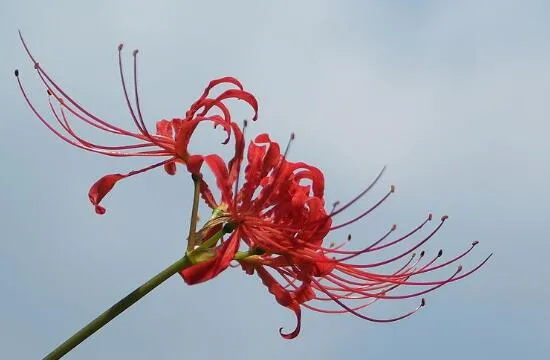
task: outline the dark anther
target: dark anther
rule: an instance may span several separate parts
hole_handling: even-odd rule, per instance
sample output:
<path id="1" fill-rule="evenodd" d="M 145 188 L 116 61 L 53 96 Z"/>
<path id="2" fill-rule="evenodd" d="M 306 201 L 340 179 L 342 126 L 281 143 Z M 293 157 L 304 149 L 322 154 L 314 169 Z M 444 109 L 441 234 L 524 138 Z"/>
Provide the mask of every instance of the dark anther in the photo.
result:
<path id="1" fill-rule="evenodd" d="M 17 78 L 19 75 L 19 70 L 17 69 L 15 69 L 14 73 Z"/>

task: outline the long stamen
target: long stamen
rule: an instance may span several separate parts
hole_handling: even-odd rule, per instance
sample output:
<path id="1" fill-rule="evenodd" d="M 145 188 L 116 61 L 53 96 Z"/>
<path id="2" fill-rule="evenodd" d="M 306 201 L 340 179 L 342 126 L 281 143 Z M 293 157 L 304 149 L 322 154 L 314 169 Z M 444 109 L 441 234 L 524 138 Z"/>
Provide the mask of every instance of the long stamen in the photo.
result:
<path id="1" fill-rule="evenodd" d="M 68 95 L 61 87 L 57 85 L 49 75 L 42 69 L 30 51 L 27 45 L 22 36 L 21 32 L 19 32 L 20 39 L 23 45 L 25 50 L 32 61 L 37 72 L 42 82 L 43 82 L 47 89 L 53 92 L 53 87 L 66 99 L 74 106 L 80 111 L 94 121 L 102 125 L 112 129 L 116 132 L 123 133 L 130 136 L 137 136 L 131 132 L 125 130 L 117 127 L 101 119 L 94 115 L 89 112 Z"/>
<path id="2" fill-rule="evenodd" d="M 397 229 L 396 225 L 394 224 L 384 235 L 373 244 L 366 248 L 362 250 L 353 253 L 349 255 L 342 258 L 335 260 L 339 262 L 340 262 L 349 260 L 362 254 L 370 251 L 371 248 L 377 244 L 378 244 L 383 241 L 392 233 Z"/>
<path id="3" fill-rule="evenodd" d="M 138 51 L 137 49 L 133 51 L 134 66 L 133 64 L 134 82 L 134 89 L 135 101 L 139 119 L 141 125 L 141 129 L 143 129 L 146 134 L 150 134 L 145 124 L 143 119 L 140 105 L 138 88 L 137 71 L 137 57 Z"/>
<path id="4" fill-rule="evenodd" d="M 394 322 L 405 318 L 413 314 L 418 311 L 421 307 L 425 306 L 425 299 L 423 298 L 421 299 L 421 303 L 413 310 L 400 316 L 394 318 L 386 319 L 378 319 L 367 316 L 359 313 L 351 308 L 341 301 L 328 291 L 324 291 L 326 295 L 328 295 L 332 300 L 352 314 L 356 316 L 369 321 L 383 323 Z M 318 285 L 322 292 L 322 286 L 317 280 L 313 279 L 311 280 Z"/>
<path id="5" fill-rule="evenodd" d="M 95 148 L 105 150 L 110 150 L 115 151 L 137 149 L 149 147 L 156 147 L 156 145 L 148 142 L 144 143 L 116 146 L 112 146 L 102 145 L 90 142 L 78 136 L 71 126 L 64 110 L 63 99 L 56 98 L 60 105 L 59 109 L 60 111 L 60 115 L 55 109 L 51 100 L 53 94 L 48 90 L 48 95 L 50 95 L 48 101 L 51 111 L 57 121 L 65 131 L 83 145 L 90 148 Z M 134 156 L 137 154 L 145 154 L 150 152 L 147 151 L 143 152 L 132 152 L 124 153 L 130 156 Z M 162 152 L 155 151 L 155 156 L 160 156 Z M 103 130 L 110 131 L 109 129 L 101 129 Z M 166 153 L 167 156 L 172 154 Z"/>
<path id="6" fill-rule="evenodd" d="M 442 227 L 445 221 L 449 217 L 446 215 L 441 218 L 439 225 L 427 236 L 420 242 L 413 247 L 401 254 L 394 257 L 390 259 L 371 264 L 363 265 L 349 265 L 356 268 L 365 268 L 376 267 L 387 264 L 399 259 L 408 254 L 412 252 L 425 243 Z"/>
<path id="7" fill-rule="evenodd" d="M 386 195 L 373 206 L 356 217 L 350 220 L 338 225 L 331 227 L 330 230 L 335 230 L 344 227 L 353 223 L 361 219 L 366 216 L 383 203 L 391 194 L 395 192 L 395 187 L 393 184 L 390 188 L 390 189 Z M 330 216 L 334 216 L 334 214 Z"/>
<path id="8" fill-rule="evenodd" d="M 337 210 L 332 213 L 331 214 L 331 218 L 332 217 L 340 213 L 345 210 L 352 205 L 361 198 L 369 191 L 373 188 L 382 176 L 386 170 L 386 166 L 384 166 L 372 183 L 359 194 L 354 198 L 346 204 Z"/>
<path id="9" fill-rule="evenodd" d="M 122 53 L 123 45 L 122 43 L 118 45 L 118 55 L 119 71 L 123 90 L 128 109 L 132 118 L 134 123 L 143 136 L 150 137 L 149 133 L 141 125 L 136 116 L 128 94 L 126 83 L 123 71 L 122 58 L 121 51 Z"/>

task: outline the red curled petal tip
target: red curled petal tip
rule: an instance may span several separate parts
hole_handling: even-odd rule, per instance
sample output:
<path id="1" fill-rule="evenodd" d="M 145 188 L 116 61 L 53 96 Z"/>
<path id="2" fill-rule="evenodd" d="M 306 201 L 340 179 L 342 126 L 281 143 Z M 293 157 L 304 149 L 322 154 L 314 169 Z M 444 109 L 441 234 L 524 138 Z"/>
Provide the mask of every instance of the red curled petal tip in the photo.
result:
<path id="1" fill-rule="evenodd" d="M 296 311 L 294 308 L 293 310 L 295 313 L 297 319 L 297 323 L 296 327 L 292 332 L 288 333 L 283 333 L 283 327 L 279 328 L 279 332 L 282 337 L 289 340 L 292 339 L 296 338 L 299 334 L 301 329 L 301 312 L 299 306 Z"/>
<path id="2" fill-rule="evenodd" d="M 95 207 L 96 213 L 101 215 L 106 212 L 105 208 L 99 205 L 101 201 L 112 189 L 117 182 L 127 176 L 120 174 L 110 174 L 105 176 L 104 176 L 94 183 L 90 189 L 88 194 L 90 201 Z"/>

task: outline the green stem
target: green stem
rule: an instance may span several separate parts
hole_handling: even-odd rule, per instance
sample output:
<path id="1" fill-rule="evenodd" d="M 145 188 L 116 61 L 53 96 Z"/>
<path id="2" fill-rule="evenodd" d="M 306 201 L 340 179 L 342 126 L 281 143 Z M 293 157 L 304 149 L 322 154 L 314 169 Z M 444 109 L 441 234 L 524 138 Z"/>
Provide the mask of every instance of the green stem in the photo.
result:
<path id="1" fill-rule="evenodd" d="M 197 213 L 198 215 L 198 209 L 200 189 L 200 179 L 201 181 L 200 175 L 193 174 L 192 179 L 194 183 L 194 188 L 192 210 L 190 225 L 188 240 L 187 251 L 188 253 L 194 249 L 196 241 L 195 237 L 196 235 L 196 229 L 198 218 Z"/>
<path id="2" fill-rule="evenodd" d="M 48 360 L 59 359 L 70 351 L 128 308 L 155 288 L 180 270 L 190 266 L 192 263 L 186 255 L 156 275 L 98 316 L 46 356 L 43 360 Z"/>

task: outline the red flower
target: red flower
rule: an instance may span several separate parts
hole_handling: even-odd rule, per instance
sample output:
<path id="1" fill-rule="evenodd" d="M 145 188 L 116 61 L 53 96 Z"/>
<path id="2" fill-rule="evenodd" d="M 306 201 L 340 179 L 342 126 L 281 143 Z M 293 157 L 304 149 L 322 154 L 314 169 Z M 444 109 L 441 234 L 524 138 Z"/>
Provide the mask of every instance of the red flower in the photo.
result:
<path id="1" fill-rule="evenodd" d="M 381 299 L 404 299 L 419 297 L 444 285 L 467 276 L 482 266 L 490 256 L 474 269 L 464 272 L 460 265 L 440 280 L 415 280 L 411 279 L 443 269 L 465 257 L 477 243 L 461 254 L 437 264 L 442 255 L 441 249 L 431 260 L 425 260 L 425 251 L 415 252 L 440 229 L 447 217 L 442 217 L 440 222 L 432 231 L 397 255 L 377 262 L 364 264 L 355 262 L 360 255 L 370 254 L 402 244 L 420 231 L 432 218 L 431 214 L 415 229 L 393 240 L 388 240 L 396 231 L 395 224 L 379 239 L 369 246 L 359 250 L 344 250 L 345 242 L 337 246 L 322 246 L 328 233 L 344 228 L 368 215 L 394 192 L 394 187 L 376 204 L 356 217 L 333 226 L 333 219 L 347 210 L 370 190 L 376 181 L 350 202 L 340 207 L 335 204 L 331 212 L 325 212 L 324 177 L 320 170 L 307 164 L 289 162 L 281 152 L 278 144 L 270 140 L 267 134 L 260 135 L 249 145 L 243 186 L 239 188 L 238 175 L 243 158 L 244 140 L 239 130 L 236 134 L 236 153 L 228 165 L 217 155 L 204 156 L 204 160 L 214 174 L 221 197 L 217 203 L 205 183 L 201 188 L 202 197 L 214 211 L 214 218 L 219 218 L 231 225 L 231 235 L 216 248 L 209 260 L 181 271 L 181 275 L 189 285 L 210 280 L 228 267 L 232 259 L 236 259 L 248 274 L 257 273 L 263 283 L 274 296 L 279 304 L 292 310 L 297 316 L 297 326 L 291 333 L 280 334 L 287 339 L 295 338 L 301 329 L 301 306 L 324 313 L 350 313 L 367 320 L 378 322 L 391 322 L 410 316 L 426 303 L 423 298 L 415 309 L 402 315 L 387 319 L 379 319 L 365 315 L 360 310 Z M 339 305 L 338 309 L 310 304 L 314 301 Z M 406 293 L 396 293 L 399 287 L 422 288 Z M 241 242 L 248 246 L 248 251 L 238 252 Z"/>
<path id="2" fill-rule="evenodd" d="M 196 284 L 214 278 L 236 260 L 247 274 L 257 274 L 279 304 L 293 311 L 297 319 L 296 328 L 289 333 L 280 332 L 287 340 L 296 337 L 300 332 L 302 307 L 325 313 L 350 313 L 364 319 L 377 322 L 391 322 L 410 316 L 426 303 L 424 299 L 410 312 L 388 319 L 377 319 L 360 311 L 379 300 L 395 300 L 419 297 L 442 286 L 466 277 L 481 267 L 491 255 L 474 268 L 464 273 L 459 265 L 446 276 L 437 280 L 421 278 L 458 262 L 475 248 L 476 241 L 464 252 L 445 261 L 441 261 L 442 250 L 427 261 L 424 251 L 416 253 L 441 228 L 447 217 L 443 216 L 437 226 L 397 255 L 370 263 L 359 263 L 358 257 L 403 245 L 422 230 L 432 218 L 431 214 L 412 231 L 390 240 L 397 228 L 395 224 L 373 244 L 358 250 L 345 250 L 346 241 L 336 246 L 323 246 L 328 233 L 342 229 L 366 216 L 383 203 L 395 190 L 393 185 L 386 195 L 373 206 L 350 220 L 334 225 L 334 219 L 344 213 L 373 187 L 381 175 L 359 195 L 343 206 L 335 203 L 330 211 L 325 210 L 323 172 L 307 163 L 287 161 L 285 152 L 265 134 L 258 135 L 248 147 L 243 185 L 239 187 L 239 175 L 244 158 L 245 142 L 243 132 L 232 120 L 230 112 L 224 101 L 228 99 L 242 99 L 253 108 L 255 121 L 259 105 L 253 95 L 245 91 L 237 78 L 225 77 L 211 81 L 201 96 L 181 118 L 157 121 L 155 135 L 148 131 L 142 117 L 137 88 L 137 51 L 134 51 L 134 106 L 130 100 L 123 74 L 121 55 L 122 45 L 119 46 L 119 67 L 125 98 L 137 131 L 123 129 L 95 116 L 66 94 L 39 65 L 23 42 L 24 46 L 48 92 L 50 109 L 58 125 L 54 126 L 34 107 L 23 87 L 17 69 L 15 73 L 24 97 L 32 111 L 54 133 L 63 140 L 84 150 L 115 157 L 161 157 L 161 162 L 124 174 L 109 174 L 98 180 L 90 189 L 89 197 L 98 215 L 106 212 L 99 202 L 122 179 L 162 166 L 172 176 L 176 171 L 176 163 L 184 164 L 193 175 L 195 190 L 187 257 L 195 264 L 179 272 L 188 284 Z M 203 155 L 190 153 L 188 147 L 191 136 L 198 125 L 206 120 L 222 127 L 227 135 L 225 145 L 234 134 L 235 150 L 233 158 L 227 163 L 217 154 Z M 134 143 L 116 146 L 98 144 L 78 136 L 69 121 L 69 115 L 102 132 L 132 139 Z M 212 216 L 199 231 L 195 232 L 198 193 L 213 210 Z M 215 178 L 221 196 L 217 201 L 201 176 L 202 163 L 207 163 Z M 234 86 L 215 97 L 210 97 L 210 90 L 221 84 Z M 323 307 L 312 302 L 331 303 L 333 307 Z M 397 292 L 400 288 L 418 289 L 403 293 Z M 243 244 L 249 247 L 246 251 L 238 251 Z"/>
<path id="3" fill-rule="evenodd" d="M 199 123 L 207 121 L 221 126 L 227 134 L 224 144 L 229 141 L 231 132 L 238 128 L 231 120 L 231 115 L 224 101 L 228 99 L 241 99 L 248 103 L 255 111 L 253 120 L 256 120 L 258 107 L 255 97 L 244 90 L 242 84 L 234 77 L 223 77 L 211 81 L 198 100 L 193 103 L 183 118 L 175 118 L 171 120 L 161 120 L 156 123 L 156 133 L 152 134 L 147 128 L 143 119 L 139 101 L 137 81 L 137 50 L 133 51 L 134 63 L 134 79 L 133 83 L 135 100 L 135 106 L 133 106 L 129 96 L 123 73 L 121 54 L 122 44 L 118 47 L 120 75 L 127 105 L 136 130 L 129 130 L 119 127 L 92 114 L 66 93 L 39 64 L 32 55 L 20 34 L 21 40 L 42 82 L 47 90 L 50 109 L 55 120 L 53 124 L 38 112 L 25 91 L 19 77 L 19 70 L 14 71 L 21 90 L 30 108 L 43 124 L 56 135 L 67 143 L 88 151 L 115 157 L 151 157 L 162 158 L 161 161 L 147 167 L 124 174 L 110 174 L 103 177 L 93 184 L 89 192 L 89 197 L 98 214 L 105 214 L 105 209 L 99 204 L 104 197 L 114 186 L 120 180 L 164 165 L 167 174 L 176 174 L 176 163 L 185 164 L 191 173 L 198 173 L 203 160 L 201 155 L 191 154 L 188 150 L 189 141 Z M 83 138 L 78 135 L 69 121 L 71 116 L 84 123 L 103 132 L 132 140 L 130 144 L 115 146 L 99 144 Z M 224 91 L 216 97 L 210 97 L 210 92 L 214 87 L 225 84 L 236 87 Z M 212 110 L 218 110 L 218 114 L 212 114 Z"/>

